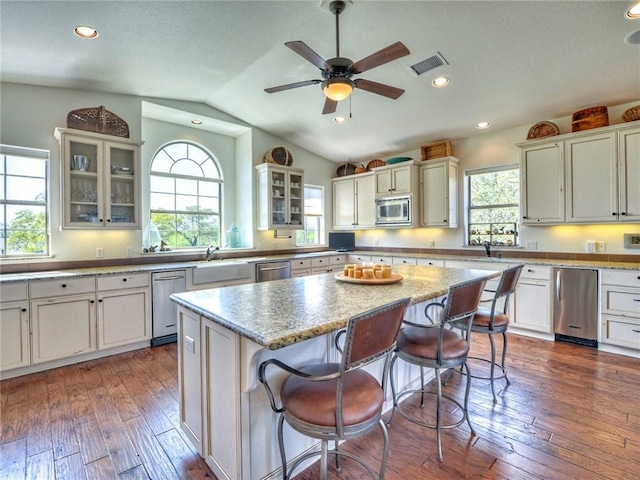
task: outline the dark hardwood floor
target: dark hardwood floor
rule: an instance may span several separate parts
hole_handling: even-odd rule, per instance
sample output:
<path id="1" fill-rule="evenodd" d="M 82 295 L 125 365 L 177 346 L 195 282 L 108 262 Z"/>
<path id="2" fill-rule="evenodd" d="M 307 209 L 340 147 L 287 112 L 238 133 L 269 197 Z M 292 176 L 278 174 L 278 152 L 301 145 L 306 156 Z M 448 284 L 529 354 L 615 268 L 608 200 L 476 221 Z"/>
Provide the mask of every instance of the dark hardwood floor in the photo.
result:
<path id="1" fill-rule="evenodd" d="M 554 343 L 511 335 L 508 359 L 511 386 L 504 388 L 504 381 L 498 381 L 498 402 L 494 406 L 488 382 L 473 380 L 470 413 L 477 436 L 471 436 L 467 426 L 443 432 L 444 462 L 438 462 L 434 431 L 411 424 L 396 414 L 389 429 L 391 448 L 386 478 L 394 480 L 427 479 L 639 479 L 640 464 L 640 360 L 565 343 Z M 175 344 L 132 352 L 0 382 L 0 479 L 192 479 L 215 478 L 179 430 L 176 352 Z M 380 450 L 380 433 L 376 430 L 363 438 L 349 442 L 343 448 L 363 455 L 377 469 Z M 340 473 L 331 472 L 330 479 L 366 479 L 359 467 L 345 459 Z M 462 378 L 454 373 L 444 390 L 457 398 L 462 397 Z M 481 356 L 487 351 L 485 338 L 474 339 L 474 353 Z M 317 478 L 317 465 L 297 475 L 299 479 Z"/>

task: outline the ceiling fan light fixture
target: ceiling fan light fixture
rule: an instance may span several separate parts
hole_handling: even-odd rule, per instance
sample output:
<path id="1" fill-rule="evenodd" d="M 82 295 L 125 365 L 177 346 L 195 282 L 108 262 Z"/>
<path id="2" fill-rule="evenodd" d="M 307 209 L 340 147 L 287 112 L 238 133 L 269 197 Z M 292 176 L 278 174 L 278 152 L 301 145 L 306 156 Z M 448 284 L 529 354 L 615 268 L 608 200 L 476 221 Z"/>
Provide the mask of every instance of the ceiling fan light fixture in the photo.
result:
<path id="1" fill-rule="evenodd" d="M 351 80 L 342 78 L 330 78 L 322 83 L 322 89 L 326 97 L 337 102 L 344 100 L 349 97 L 353 90 L 354 86 L 353 82 Z"/>

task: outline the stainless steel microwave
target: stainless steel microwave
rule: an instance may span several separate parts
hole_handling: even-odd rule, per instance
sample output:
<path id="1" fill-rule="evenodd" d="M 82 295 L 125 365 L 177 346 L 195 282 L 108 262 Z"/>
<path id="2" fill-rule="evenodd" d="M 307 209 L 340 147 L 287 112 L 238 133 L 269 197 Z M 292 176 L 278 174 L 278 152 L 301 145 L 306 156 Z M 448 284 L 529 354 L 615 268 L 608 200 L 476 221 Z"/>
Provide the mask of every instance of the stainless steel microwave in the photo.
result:
<path id="1" fill-rule="evenodd" d="M 412 221 L 411 216 L 411 204 L 412 200 L 411 196 L 400 196 L 396 197 L 388 197 L 376 199 L 376 226 L 410 226 Z"/>

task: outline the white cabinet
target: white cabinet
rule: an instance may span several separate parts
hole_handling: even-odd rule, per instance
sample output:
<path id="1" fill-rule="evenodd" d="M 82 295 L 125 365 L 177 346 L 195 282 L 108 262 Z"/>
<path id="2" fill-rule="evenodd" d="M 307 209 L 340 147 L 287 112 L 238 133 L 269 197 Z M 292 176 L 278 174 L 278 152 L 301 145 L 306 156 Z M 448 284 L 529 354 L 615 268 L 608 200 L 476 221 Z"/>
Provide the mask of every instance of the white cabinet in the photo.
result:
<path id="1" fill-rule="evenodd" d="M 528 146 L 522 149 L 520 162 L 521 176 L 521 207 L 522 224 L 529 225 L 556 223 L 564 222 L 564 170 L 562 142 L 552 142 Z"/>
<path id="2" fill-rule="evenodd" d="M 344 266 L 347 261 L 347 255 L 333 255 L 331 256 L 326 256 L 311 258 L 311 274 L 318 274 L 335 272 L 338 273 L 342 271 Z"/>
<path id="3" fill-rule="evenodd" d="M 290 260 L 291 268 L 291 278 L 306 276 L 311 275 L 311 259 L 307 258 L 299 258 Z"/>
<path id="4" fill-rule="evenodd" d="M 372 172 L 355 175 L 333 180 L 333 228 L 337 230 L 346 230 L 370 228 L 374 228 L 375 224 L 375 174 Z"/>
<path id="5" fill-rule="evenodd" d="M 303 221 L 304 215 L 304 172 L 301 170 L 264 163 L 255 167 L 258 173 L 258 197 L 257 212 L 258 216 L 257 229 L 262 230 L 271 230 L 278 229 L 299 230 L 304 229 Z"/>
<path id="6" fill-rule="evenodd" d="M 151 307 L 149 281 L 149 275 L 146 273 L 134 274 L 115 275 L 106 277 L 98 277 L 97 284 L 98 288 L 97 321 L 98 349 L 104 349 L 151 339 Z"/>
<path id="7" fill-rule="evenodd" d="M 26 366 L 30 364 L 29 343 L 29 312 L 27 287 L 25 283 L 3 285 L 0 289 L 0 371 Z"/>
<path id="8" fill-rule="evenodd" d="M 619 180 L 618 184 L 619 200 L 618 213 L 619 211 L 619 221 L 640 221 L 640 127 L 619 131 L 618 144 Z"/>
<path id="9" fill-rule="evenodd" d="M 412 194 L 416 185 L 417 174 L 416 170 L 417 166 L 413 161 L 403 162 L 404 163 L 383 166 L 374 168 L 375 176 L 375 195 L 382 196 L 406 194 Z"/>
<path id="10" fill-rule="evenodd" d="M 427 162 L 421 166 L 419 171 L 420 199 L 420 227 L 457 227 L 458 161 L 455 157 L 446 157 L 445 159 Z"/>
<path id="11" fill-rule="evenodd" d="M 144 142 L 77 130 L 57 128 L 55 134 L 60 146 L 62 217 L 62 228 L 100 229 L 105 228 L 117 229 L 140 228 L 140 147 Z M 88 157 L 88 166 L 85 170 L 74 169 L 74 158 L 77 154 Z"/>
<path id="12" fill-rule="evenodd" d="M 566 210 L 566 221 L 572 223 L 588 223 L 617 221 L 618 214 L 617 181 L 616 132 L 611 132 L 565 140 Z"/>
<path id="13" fill-rule="evenodd" d="M 516 289 L 514 301 L 515 311 L 512 321 L 512 326 L 519 329 L 535 331 L 546 334 L 552 334 L 553 329 L 552 322 L 551 277 L 551 267 L 532 265 L 525 265 L 521 273 Z"/>
<path id="14" fill-rule="evenodd" d="M 418 258 L 417 261 L 417 265 L 431 266 L 444 267 L 445 265 L 445 261 L 440 259 L 439 259 Z"/>
<path id="15" fill-rule="evenodd" d="M 640 271 L 602 270 L 601 275 L 601 313 L 599 342 L 606 344 L 633 349 L 640 352 Z"/>

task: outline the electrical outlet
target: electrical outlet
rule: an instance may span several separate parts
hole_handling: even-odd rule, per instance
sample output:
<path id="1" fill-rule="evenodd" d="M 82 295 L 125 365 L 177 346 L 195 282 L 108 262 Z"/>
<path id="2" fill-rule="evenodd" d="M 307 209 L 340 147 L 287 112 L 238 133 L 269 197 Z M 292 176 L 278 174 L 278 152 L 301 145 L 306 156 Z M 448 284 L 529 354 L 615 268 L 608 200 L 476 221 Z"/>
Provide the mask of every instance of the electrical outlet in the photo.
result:
<path id="1" fill-rule="evenodd" d="M 375 246 L 379 246 L 379 242 L 377 238 L 375 239 L 374 240 L 374 244 Z"/>
<path id="2" fill-rule="evenodd" d="M 590 253 L 595 253 L 596 251 L 596 242 L 594 241 L 587 241 L 586 244 L 586 251 Z"/>
<path id="3" fill-rule="evenodd" d="M 603 241 L 597 241 L 596 244 L 596 252 L 599 253 L 604 253 L 606 250 L 606 243 Z"/>
<path id="4" fill-rule="evenodd" d="M 133 255 L 133 247 L 129 246 L 127 246 L 126 249 L 126 256 L 128 257 L 132 257 Z"/>
<path id="5" fill-rule="evenodd" d="M 526 247 L 527 249 L 536 250 L 537 248 L 537 241 L 529 240 L 527 241 L 526 242 Z"/>
<path id="6" fill-rule="evenodd" d="M 431 239 L 430 241 L 429 239 L 429 247 L 435 247 L 435 240 Z"/>
<path id="7" fill-rule="evenodd" d="M 104 256 L 104 249 L 102 247 L 98 247 L 97 249 L 96 247 L 96 258 L 103 258 Z"/>
<path id="8" fill-rule="evenodd" d="M 185 336 L 185 347 L 184 345 L 185 350 L 195 353 L 195 340 L 188 336 Z"/>

